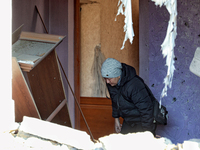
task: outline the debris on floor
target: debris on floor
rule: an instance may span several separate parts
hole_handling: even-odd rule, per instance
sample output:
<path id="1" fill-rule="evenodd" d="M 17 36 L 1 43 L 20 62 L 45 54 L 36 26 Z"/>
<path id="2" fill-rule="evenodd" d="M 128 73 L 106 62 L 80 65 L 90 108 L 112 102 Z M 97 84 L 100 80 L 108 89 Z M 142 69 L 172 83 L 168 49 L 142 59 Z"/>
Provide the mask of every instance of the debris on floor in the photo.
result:
<path id="1" fill-rule="evenodd" d="M 28 117 L 24 117 L 22 122 L 18 124 L 17 128 L 10 131 L 6 131 L 0 134 L 1 142 L 0 149 L 5 150 L 11 150 L 15 149 L 24 150 L 47 150 L 45 149 L 54 150 L 82 150 L 80 149 L 87 150 L 110 150 L 135 149 L 146 150 L 150 149 L 159 150 L 200 150 L 200 139 L 193 139 L 185 141 L 181 144 L 180 143 L 176 145 L 172 143 L 169 139 L 163 137 L 159 138 L 154 138 L 154 136 L 149 132 L 130 133 L 125 135 L 121 134 L 111 134 L 100 138 L 95 142 L 92 141 L 90 137 L 86 132 L 78 130 L 68 127 L 49 122 L 34 118 Z"/>

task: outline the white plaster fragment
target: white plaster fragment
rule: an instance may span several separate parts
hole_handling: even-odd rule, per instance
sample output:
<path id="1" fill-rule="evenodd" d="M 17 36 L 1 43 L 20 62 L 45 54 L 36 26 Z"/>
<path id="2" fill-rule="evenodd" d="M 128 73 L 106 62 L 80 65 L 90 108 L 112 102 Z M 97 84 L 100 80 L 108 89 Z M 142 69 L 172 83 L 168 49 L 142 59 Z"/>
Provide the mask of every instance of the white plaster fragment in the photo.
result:
<path id="1" fill-rule="evenodd" d="M 116 16 L 119 16 L 117 15 L 121 14 L 125 16 L 124 23 L 125 23 L 124 28 L 125 36 L 122 47 L 121 46 L 121 51 L 124 47 L 125 43 L 127 40 L 128 38 L 131 44 L 132 44 L 133 39 L 134 35 L 133 25 L 132 18 L 131 0 L 119 0 L 118 4 L 119 8 L 118 6 L 118 12 Z M 123 12 L 123 7 L 125 8 Z M 116 22 L 116 17 L 115 20 Z"/>
<path id="2" fill-rule="evenodd" d="M 19 129 L 19 131 L 21 131 L 46 139 L 58 142 L 59 143 L 64 144 L 80 149 L 86 150 L 90 150 L 94 147 L 94 143 L 91 141 L 90 137 L 86 132 L 78 130 L 68 127 L 60 125 L 46 121 L 41 120 L 34 118 L 24 116 L 23 119 L 23 120 Z"/>
<path id="3" fill-rule="evenodd" d="M 191 72 L 200 77 L 200 47 L 197 47 L 196 51 L 195 52 L 194 57 L 191 63 L 189 68 Z"/>
<path id="4" fill-rule="evenodd" d="M 168 66 L 167 74 L 165 78 L 164 77 L 164 82 L 163 82 L 165 85 L 163 89 L 161 95 L 160 102 L 161 104 L 161 99 L 165 96 L 167 96 L 167 87 L 171 88 L 172 84 L 173 74 L 175 69 L 174 62 L 174 53 L 175 41 L 177 34 L 177 0 L 151 0 L 155 2 L 155 5 L 159 5 L 160 7 L 163 5 L 165 5 L 170 15 L 170 19 L 169 19 L 167 31 L 166 36 L 161 46 L 162 53 L 164 58 L 166 57 L 166 66 Z"/>
<path id="5" fill-rule="evenodd" d="M 183 145 L 182 143 L 183 147 L 182 145 L 183 149 L 184 150 L 200 150 L 199 143 L 198 143 L 194 141 L 184 141 Z"/>
<path id="6" fill-rule="evenodd" d="M 166 150 L 176 146 L 174 145 L 173 145 L 169 139 L 163 138 L 156 139 L 151 132 L 145 131 L 147 132 L 143 132 L 124 134 L 111 134 L 108 136 L 103 137 L 99 138 L 99 141 L 102 142 L 105 150 L 113 150 L 124 149 L 122 150 L 130 149 L 150 150 L 152 149 L 155 150 Z"/>
<path id="7" fill-rule="evenodd" d="M 52 149 L 54 147 L 50 141 L 41 140 L 41 139 L 33 137 L 32 137 L 28 138 L 28 139 L 24 141 L 24 145 L 27 147 L 40 149 L 41 148 Z"/>

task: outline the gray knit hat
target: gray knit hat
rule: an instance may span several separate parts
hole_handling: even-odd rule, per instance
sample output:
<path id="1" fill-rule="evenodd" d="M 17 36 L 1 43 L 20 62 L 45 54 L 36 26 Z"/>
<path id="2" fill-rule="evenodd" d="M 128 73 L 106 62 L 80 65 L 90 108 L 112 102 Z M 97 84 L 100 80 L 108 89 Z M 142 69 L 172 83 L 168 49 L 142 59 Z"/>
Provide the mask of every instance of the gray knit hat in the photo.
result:
<path id="1" fill-rule="evenodd" d="M 115 59 L 111 58 L 107 58 L 102 65 L 101 70 L 102 77 L 107 78 L 114 78 L 120 76 L 122 72 L 122 66 L 120 62 Z"/>

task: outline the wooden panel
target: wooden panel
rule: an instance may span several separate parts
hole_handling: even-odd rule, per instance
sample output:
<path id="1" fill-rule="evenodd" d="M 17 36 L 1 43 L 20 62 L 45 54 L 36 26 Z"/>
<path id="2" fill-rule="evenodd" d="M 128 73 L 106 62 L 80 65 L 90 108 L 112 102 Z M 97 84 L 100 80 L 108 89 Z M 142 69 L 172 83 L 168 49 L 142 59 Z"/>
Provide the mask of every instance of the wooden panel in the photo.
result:
<path id="1" fill-rule="evenodd" d="M 84 4 L 93 3 L 98 3 L 102 0 L 80 0 L 80 4 Z"/>
<path id="2" fill-rule="evenodd" d="M 106 105 L 111 106 L 111 104 L 112 104 L 110 99 L 98 97 L 93 98 L 95 97 L 81 97 L 80 105 L 81 104 L 96 105 Z"/>
<path id="3" fill-rule="evenodd" d="M 72 127 L 69 113 L 68 112 L 68 107 L 66 103 L 64 107 L 63 105 L 63 107 L 52 120 L 51 122 L 57 123 L 63 125 L 70 127 Z"/>
<path id="4" fill-rule="evenodd" d="M 65 36 L 61 36 L 48 34 L 43 34 L 28 32 L 22 32 L 20 36 L 20 39 L 27 40 L 33 40 L 37 41 L 48 42 L 57 43 L 61 41 Z"/>
<path id="5" fill-rule="evenodd" d="M 74 76 L 74 81 L 75 95 L 78 102 L 79 104 L 80 100 L 80 0 L 74 0 L 75 9 L 74 22 Z M 77 105 L 75 105 L 75 127 L 76 129 L 80 129 L 80 113 Z"/>
<path id="6" fill-rule="evenodd" d="M 40 118 L 39 114 L 37 110 L 37 108 L 34 102 L 31 92 L 30 92 L 24 77 L 22 73 L 18 63 L 16 59 L 17 58 L 12 58 L 12 98 L 15 102 L 15 120 L 16 122 L 20 122 L 23 120 L 23 116 L 27 116 L 31 117 Z"/>
<path id="7" fill-rule="evenodd" d="M 111 100 L 107 99 L 108 98 L 90 97 L 81 97 L 80 100 L 80 105 L 84 115 L 89 126 L 93 136 L 96 140 L 100 137 L 114 133 L 115 133 L 114 124 L 114 119 L 112 116 L 112 105 Z M 80 116 L 80 130 L 85 131 L 89 134 L 89 132 L 84 121 L 82 116 Z M 122 118 L 121 118 L 120 119 L 121 124 L 123 120 Z"/>
<path id="8" fill-rule="evenodd" d="M 93 136 L 96 140 L 100 137 L 111 134 L 111 133 L 115 133 L 114 124 L 114 119 L 112 116 L 112 106 L 106 105 L 97 104 L 100 99 L 92 98 L 94 102 L 95 103 L 96 101 L 96 104 L 85 104 L 81 104 L 81 108 L 88 124 L 93 135 Z M 80 115 L 80 130 L 85 131 L 89 134 L 88 130 L 82 117 Z M 87 99 L 81 97 L 81 102 L 83 99 Z"/>
<path id="9" fill-rule="evenodd" d="M 27 74 L 32 92 L 35 102 L 40 113 L 42 120 L 46 120 L 49 116 L 66 97 L 65 96 L 65 95 L 63 87 L 57 60 L 55 52 L 55 50 L 53 50 L 50 54 L 41 61 L 34 69 L 27 73 Z M 66 106 L 58 113 L 52 121 L 52 122 L 57 123 L 63 125 L 70 126 L 71 128 L 71 123 L 68 111 L 68 107 Z"/>

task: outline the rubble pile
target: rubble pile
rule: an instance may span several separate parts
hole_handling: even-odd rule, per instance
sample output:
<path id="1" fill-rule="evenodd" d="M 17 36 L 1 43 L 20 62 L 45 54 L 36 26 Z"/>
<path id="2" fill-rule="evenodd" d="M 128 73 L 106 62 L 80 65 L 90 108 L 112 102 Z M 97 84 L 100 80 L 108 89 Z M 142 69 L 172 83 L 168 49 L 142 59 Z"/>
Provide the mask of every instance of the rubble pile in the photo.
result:
<path id="1" fill-rule="evenodd" d="M 73 150 L 72 147 L 68 147 L 68 146 L 63 144 L 55 143 L 52 141 L 43 139 L 38 137 L 33 136 L 29 135 L 31 136 L 27 138 L 20 137 L 16 135 L 6 132 L 7 133 L 3 133 L 0 135 L 1 139 L 0 149 L 5 150 L 48 150 L 46 149 L 53 150 Z"/>
<path id="2" fill-rule="evenodd" d="M 53 150 L 82 150 L 80 149 L 87 150 L 121 150 L 134 149 L 147 150 L 151 149 L 156 150 L 200 150 L 200 139 L 192 139 L 176 145 L 172 143 L 169 139 L 163 137 L 161 138 L 156 138 L 149 132 L 132 133 L 124 135 L 122 134 L 112 134 L 99 138 L 97 141 L 93 142 L 90 137 L 86 132 L 74 129 L 45 121 L 34 118 L 24 117 L 22 122 L 18 125 L 17 129 L 15 129 L 1 133 L 0 134 L 1 142 L 0 149 L 5 150 L 11 150 L 15 149 L 24 150 L 48 150 L 46 149 Z"/>

